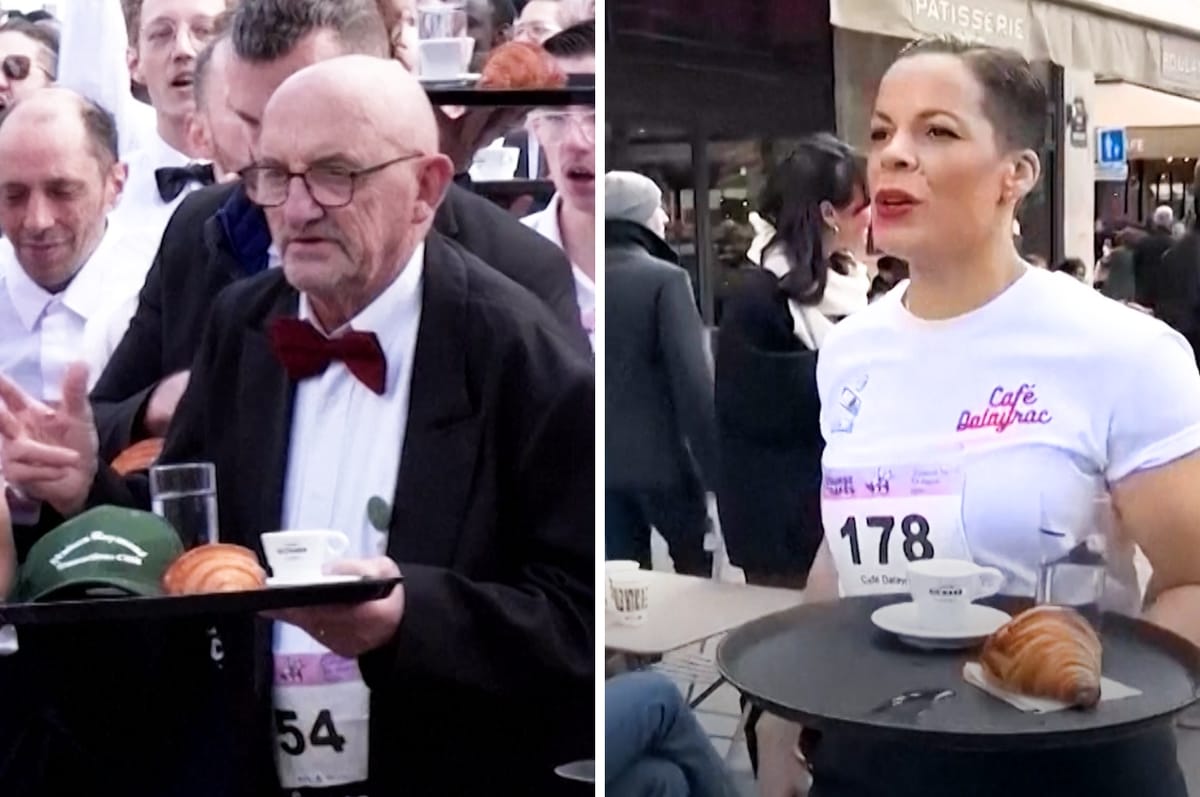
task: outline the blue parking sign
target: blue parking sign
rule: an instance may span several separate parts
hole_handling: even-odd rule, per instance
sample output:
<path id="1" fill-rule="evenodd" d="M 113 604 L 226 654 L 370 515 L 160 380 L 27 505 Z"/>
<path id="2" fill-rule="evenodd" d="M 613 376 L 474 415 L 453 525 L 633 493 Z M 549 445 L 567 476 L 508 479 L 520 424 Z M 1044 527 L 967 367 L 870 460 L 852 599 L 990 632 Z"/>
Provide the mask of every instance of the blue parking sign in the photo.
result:
<path id="1" fill-rule="evenodd" d="M 1102 128 L 1097 130 L 1098 138 L 1097 157 L 1099 165 L 1116 165 L 1126 163 L 1126 136 L 1124 128 Z"/>

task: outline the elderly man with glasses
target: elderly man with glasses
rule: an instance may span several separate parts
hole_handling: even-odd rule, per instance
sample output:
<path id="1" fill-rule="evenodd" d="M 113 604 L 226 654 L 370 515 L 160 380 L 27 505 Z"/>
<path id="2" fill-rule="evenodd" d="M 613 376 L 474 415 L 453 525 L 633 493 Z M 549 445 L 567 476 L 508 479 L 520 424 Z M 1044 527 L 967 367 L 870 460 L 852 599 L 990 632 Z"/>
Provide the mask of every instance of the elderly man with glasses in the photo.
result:
<path id="1" fill-rule="evenodd" d="M 452 161 L 437 151 L 437 125 L 420 83 L 396 62 L 346 55 L 301 70 L 283 82 L 265 107 L 255 165 L 243 171 L 247 194 L 264 209 L 283 264 L 228 287 L 217 299 L 186 391 L 170 430 L 160 462 L 215 462 L 224 541 L 260 550 L 260 534 L 276 529 L 337 528 L 351 537 L 350 558 L 333 566 L 341 574 L 405 579 L 388 597 L 359 605 L 288 610 L 266 629 L 245 618 L 223 624 L 222 696 L 245 720 L 202 734 L 238 754 L 228 759 L 197 747 L 216 781 L 238 781 L 205 794 L 276 794 L 280 788 L 315 794 L 556 794 L 555 764 L 592 755 L 594 723 L 594 383 L 589 363 L 567 343 L 557 322 L 537 299 L 434 231 L 433 218 L 452 177 Z M 26 486 L 53 491 L 67 513 L 91 501 L 148 506 L 145 479 L 118 480 L 98 463 L 88 404 L 78 391 L 52 412 L 6 389 L 0 418 L 1 462 L 7 473 L 73 460 L 65 478 Z M 485 743 L 472 745 L 462 737 L 463 721 L 487 730 Z"/>
<path id="2" fill-rule="evenodd" d="M 539 144 L 556 191 L 547 208 L 524 218 L 523 222 L 563 249 L 571 263 L 576 289 L 576 297 L 585 328 L 594 345 L 595 323 L 595 222 L 596 162 L 595 150 L 596 118 L 594 108 L 538 109 L 530 113 L 526 124 Z M 568 74 L 595 74 L 595 23 L 590 21 L 573 26 L 550 38 L 543 45 Z"/>

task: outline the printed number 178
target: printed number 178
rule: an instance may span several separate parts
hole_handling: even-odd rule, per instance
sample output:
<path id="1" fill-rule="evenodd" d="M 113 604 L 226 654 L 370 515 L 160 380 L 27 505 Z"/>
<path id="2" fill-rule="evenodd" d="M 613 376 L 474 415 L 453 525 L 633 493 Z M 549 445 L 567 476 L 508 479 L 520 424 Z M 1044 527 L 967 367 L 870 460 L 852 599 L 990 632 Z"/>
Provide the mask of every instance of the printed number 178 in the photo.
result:
<path id="1" fill-rule="evenodd" d="M 904 538 L 903 551 L 908 562 L 934 558 L 934 547 L 928 537 L 930 530 L 929 521 L 920 514 L 910 514 L 899 521 Z M 878 552 L 878 564 L 885 565 L 889 564 L 889 540 L 896 526 L 896 518 L 892 516 L 869 516 L 865 518 L 866 526 L 881 531 Z M 851 515 L 846 521 L 841 530 L 841 537 L 849 540 L 852 563 L 861 566 L 862 561 L 857 518 Z"/>

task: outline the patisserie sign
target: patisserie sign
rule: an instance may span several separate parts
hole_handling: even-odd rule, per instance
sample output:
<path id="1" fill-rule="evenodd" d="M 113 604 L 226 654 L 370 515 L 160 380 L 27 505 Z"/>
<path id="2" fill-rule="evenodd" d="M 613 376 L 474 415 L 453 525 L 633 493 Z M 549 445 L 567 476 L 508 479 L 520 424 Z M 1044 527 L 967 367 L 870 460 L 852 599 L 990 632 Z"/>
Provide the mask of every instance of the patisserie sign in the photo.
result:
<path id="1" fill-rule="evenodd" d="M 1000 434 L 1013 425 L 1032 424 L 1048 424 L 1054 419 L 1050 411 L 1038 407 L 1038 398 L 1035 385 L 1023 383 L 1014 390 L 998 385 L 991 393 L 986 407 L 979 411 L 963 410 L 959 417 L 957 427 L 958 432 L 992 427 Z"/>

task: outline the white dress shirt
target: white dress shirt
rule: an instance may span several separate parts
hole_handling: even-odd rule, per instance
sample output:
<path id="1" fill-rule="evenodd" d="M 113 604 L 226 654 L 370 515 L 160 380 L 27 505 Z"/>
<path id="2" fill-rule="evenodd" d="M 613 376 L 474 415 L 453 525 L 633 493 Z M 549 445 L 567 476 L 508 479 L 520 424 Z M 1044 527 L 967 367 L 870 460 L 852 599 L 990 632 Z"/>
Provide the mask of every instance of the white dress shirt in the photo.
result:
<path id="1" fill-rule="evenodd" d="M 156 251 L 169 218 L 188 194 L 201 187 L 199 183 L 189 183 L 174 201 L 164 202 L 158 192 L 155 171 L 160 168 L 186 166 L 195 160 L 171 146 L 159 135 L 157 113 L 153 107 L 139 101 L 132 95 L 126 57 L 128 38 L 120 3 L 109 0 L 72 0 L 64 10 L 62 42 L 60 46 L 58 84 L 90 98 L 112 113 L 117 123 L 121 158 L 129 167 L 128 180 L 114 218 L 127 228 L 141 227 L 152 240 Z"/>
<path id="2" fill-rule="evenodd" d="M 184 167 L 195 161 L 172 147 L 155 132 L 147 146 L 131 155 L 126 161 L 129 168 L 128 179 L 119 204 L 112 216 L 125 228 L 140 228 L 143 234 L 150 237 L 156 251 L 161 240 L 163 232 L 172 215 L 188 194 L 202 187 L 198 182 L 190 182 L 176 198 L 168 202 L 163 200 L 159 193 L 155 171 L 161 168 L 172 167 Z"/>
<path id="3" fill-rule="evenodd" d="M 321 375 L 301 381 L 296 389 L 284 488 L 282 522 L 284 530 L 333 529 L 349 536 L 346 558 L 368 558 L 386 554 L 388 533 L 371 525 L 367 504 L 376 496 L 392 506 L 406 431 L 414 356 L 420 320 L 424 246 L 420 245 L 392 286 L 332 336 L 350 330 L 376 333 L 386 358 L 385 393 L 378 395 L 361 383 L 343 363 L 333 362 Z M 273 703 L 277 711 L 293 718 L 302 735 L 315 734 L 322 717 L 343 737 L 345 747 L 334 754 L 317 745 L 301 745 L 299 750 L 282 745 L 276 751 L 277 774 L 284 789 L 355 784 L 368 780 L 370 692 L 363 681 L 356 660 L 339 658 L 301 628 L 277 621 L 274 626 L 273 649 L 274 671 Z M 301 295 L 298 316 L 318 326 L 306 296 Z"/>
<path id="4" fill-rule="evenodd" d="M 596 289 L 594 280 L 573 262 L 571 263 L 575 287 L 576 298 L 584 328 L 594 349 Z M 561 197 L 556 193 L 544 210 L 526 216 L 521 219 L 522 223 L 534 230 L 565 251 L 559 219 L 559 210 L 561 206 Z"/>
<path id="5" fill-rule="evenodd" d="M 130 299 L 134 301 L 143 284 L 150 261 L 144 239 L 110 222 L 100 245 L 64 291 L 52 295 L 35 283 L 19 265 L 10 240 L 0 240 L 0 371 L 32 396 L 53 402 L 61 399 L 61 384 L 67 365 L 81 359 L 89 365 L 89 386 L 94 384 L 115 347 L 109 331 L 118 327 L 121 316 L 128 326 Z"/>

